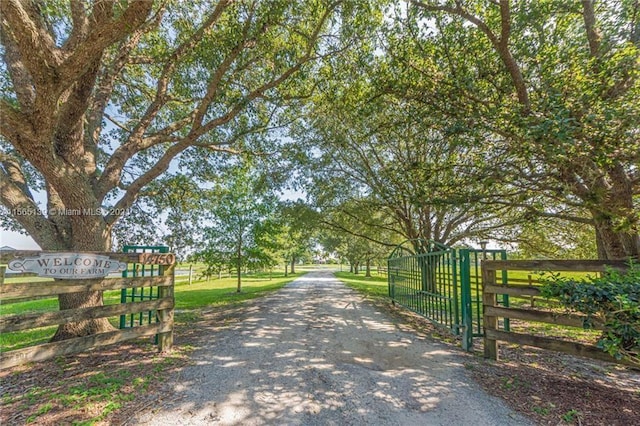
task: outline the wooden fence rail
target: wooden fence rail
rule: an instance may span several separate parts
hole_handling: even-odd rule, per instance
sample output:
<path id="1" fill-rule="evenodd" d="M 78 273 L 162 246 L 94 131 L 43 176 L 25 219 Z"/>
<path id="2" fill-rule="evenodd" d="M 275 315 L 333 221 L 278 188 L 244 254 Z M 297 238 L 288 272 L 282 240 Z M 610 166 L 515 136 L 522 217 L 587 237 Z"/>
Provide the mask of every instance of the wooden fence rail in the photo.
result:
<path id="1" fill-rule="evenodd" d="M 47 297 L 55 297 L 60 294 L 94 291 L 115 290 L 131 288 L 158 287 L 158 298 L 154 300 L 136 301 L 112 305 L 62 310 L 53 312 L 0 315 L 0 333 L 14 332 L 84 320 L 111 317 L 126 314 L 132 314 L 156 310 L 157 319 L 156 323 L 111 331 L 93 335 L 54 342 L 3 352 L 0 356 L 0 370 L 29 362 L 41 361 L 63 355 L 71 354 L 144 336 L 158 335 L 158 346 L 160 351 L 170 351 L 173 341 L 174 277 L 175 259 L 173 255 L 151 256 L 147 253 L 92 253 L 108 256 L 123 262 L 162 266 L 162 276 L 125 278 L 71 279 L 25 283 L 17 283 L 5 282 L 5 266 L 0 266 L 0 305 Z M 0 252 L 0 262 L 5 263 L 15 258 L 31 256 L 46 252 L 24 251 Z"/>
<path id="2" fill-rule="evenodd" d="M 483 317 L 485 330 L 484 347 L 484 356 L 494 360 L 498 360 L 498 341 L 502 341 L 537 347 L 605 361 L 627 364 L 627 362 L 617 360 L 595 346 L 564 340 L 521 333 L 509 332 L 498 329 L 498 318 L 507 318 L 574 327 L 583 327 L 584 315 L 551 312 L 538 309 L 527 309 L 504 307 L 497 306 L 497 294 L 504 294 L 519 297 L 540 297 L 540 288 L 526 283 L 517 283 L 513 279 L 506 285 L 498 285 L 496 278 L 496 271 L 556 271 L 589 272 L 603 272 L 608 269 L 625 270 L 629 267 L 624 261 L 599 261 L 592 260 L 578 261 L 570 260 L 564 261 L 560 260 L 556 261 L 484 260 L 482 264 L 483 294 Z M 595 322 L 592 327 L 597 330 L 603 330 L 602 324 Z"/>

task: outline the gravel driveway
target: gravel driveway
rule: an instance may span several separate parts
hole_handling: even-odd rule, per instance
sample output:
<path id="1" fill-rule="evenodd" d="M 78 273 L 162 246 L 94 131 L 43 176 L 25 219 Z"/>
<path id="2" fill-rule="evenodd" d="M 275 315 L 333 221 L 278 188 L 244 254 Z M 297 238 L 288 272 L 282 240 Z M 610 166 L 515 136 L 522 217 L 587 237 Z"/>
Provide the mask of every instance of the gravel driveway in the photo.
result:
<path id="1" fill-rule="evenodd" d="M 186 424 L 255 425 L 268 424 L 341 425 L 525 425 L 531 423 L 507 408 L 501 401 L 489 396 L 470 380 L 463 365 L 464 355 L 433 341 L 402 330 L 386 316 L 364 301 L 359 294 L 346 287 L 326 271 L 316 271 L 301 277 L 273 295 L 259 300 L 248 308 L 240 320 L 210 335 L 207 345 L 191 354 L 194 362 L 166 382 L 167 394 L 153 412 L 141 413 L 132 423 L 160 425 Z"/>

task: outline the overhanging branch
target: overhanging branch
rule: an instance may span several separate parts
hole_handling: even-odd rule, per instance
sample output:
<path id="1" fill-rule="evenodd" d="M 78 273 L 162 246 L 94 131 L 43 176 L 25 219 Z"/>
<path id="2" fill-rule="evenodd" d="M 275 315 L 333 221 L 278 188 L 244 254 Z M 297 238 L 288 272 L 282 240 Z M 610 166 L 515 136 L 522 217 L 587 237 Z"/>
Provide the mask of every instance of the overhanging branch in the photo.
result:
<path id="1" fill-rule="evenodd" d="M 12 212 L 12 215 L 19 224 L 35 239 L 37 243 L 48 248 L 52 248 L 52 245 L 60 241 L 60 239 L 54 224 L 45 217 L 37 204 L 24 189 L 20 182 L 14 182 L 9 174 L 5 171 L 4 166 L 0 170 L 0 202 L 8 209 Z"/>

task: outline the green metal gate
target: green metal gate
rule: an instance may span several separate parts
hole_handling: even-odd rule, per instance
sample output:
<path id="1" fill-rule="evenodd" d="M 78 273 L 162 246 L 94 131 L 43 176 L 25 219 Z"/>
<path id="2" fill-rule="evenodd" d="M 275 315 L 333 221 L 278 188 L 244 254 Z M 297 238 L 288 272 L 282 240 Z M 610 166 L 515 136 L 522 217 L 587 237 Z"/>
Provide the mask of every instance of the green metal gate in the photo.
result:
<path id="1" fill-rule="evenodd" d="M 121 303 L 150 300 L 154 300 L 159 298 L 159 287 L 147 287 L 145 293 L 145 288 L 139 288 L 121 289 Z M 147 265 L 134 263 L 130 263 L 125 271 L 121 272 L 123 277 L 151 277 L 163 275 L 165 267 L 160 265 Z M 157 322 L 156 311 L 148 311 L 134 314 L 120 315 L 120 329 L 128 328 Z M 123 252 L 128 253 L 169 253 L 169 248 L 165 246 L 124 246 Z"/>
<path id="2" fill-rule="evenodd" d="M 453 333 L 462 337 L 462 348 L 471 351 L 474 337 L 484 336 L 482 324 L 482 284 L 480 263 L 482 259 L 506 259 L 506 250 L 454 249 L 432 241 L 411 240 L 401 244 L 392 252 L 388 259 L 388 277 L 389 295 L 393 301 L 425 317 L 435 324 L 447 328 Z M 508 296 L 498 302 L 508 306 Z M 507 331 L 510 324 L 505 320 L 504 326 Z M 506 275 L 501 278 L 506 284 Z"/>

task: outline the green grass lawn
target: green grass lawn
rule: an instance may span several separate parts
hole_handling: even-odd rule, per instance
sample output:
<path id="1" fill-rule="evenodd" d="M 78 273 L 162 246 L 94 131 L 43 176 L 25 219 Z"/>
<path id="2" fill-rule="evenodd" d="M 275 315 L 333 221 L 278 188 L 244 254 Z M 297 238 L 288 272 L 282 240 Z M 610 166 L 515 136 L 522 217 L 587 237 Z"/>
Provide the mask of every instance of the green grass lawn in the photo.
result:
<path id="1" fill-rule="evenodd" d="M 286 277 L 281 273 L 276 273 L 270 278 L 268 273 L 258 273 L 243 277 L 242 282 L 242 291 L 238 294 L 236 277 L 194 281 L 191 286 L 186 282 L 177 282 L 175 288 L 176 310 L 188 310 L 201 308 L 209 306 L 218 306 L 231 304 L 255 298 L 278 289 L 305 273 L 300 272 Z"/>
<path id="2" fill-rule="evenodd" d="M 284 277 L 283 272 L 275 271 L 271 274 L 267 272 L 250 274 L 243 276 L 241 293 L 236 292 L 237 281 L 235 277 L 231 277 L 219 279 L 194 279 L 190 286 L 187 279 L 176 280 L 175 293 L 176 308 L 175 320 L 177 324 L 186 323 L 199 317 L 199 310 L 208 307 L 217 307 L 234 304 L 265 295 L 279 289 L 299 276 L 303 275 L 307 271 L 303 271 Z M 0 334 L 0 351 L 8 351 L 47 342 L 55 332 L 57 326 L 50 326 L 36 329 Z M 34 300 L 0 305 L 0 316 L 25 313 L 50 312 L 58 309 L 58 302 L 56 298 Z M 115 304 L 120 303 L 121 294 L 119 290 L 104 292 L 104 304 Z M 7 279 L 7 282 L 27 282 L 33 278 L 18 278 L 16 279 Z M 119 324 L 119 317 L 108 318 L 116 328 Z"/>
<path id="3" fill-rule="evenodd" d="M 36 277 L 37 276 L 31 277 L 21 277 L 13 278 L 9 277 L 5 277 L 5 282 L 10 283 L 26 283 L 39 282 L 54 281 L 50 278 Z"/>
<path id="4" fill-rule="evenodd" d="M 357 275 L 349 272 L 335 272 L 336 277 L 346 284 L 346 285 L 363 293 L 369 296 L 378 297 L 388 297 L 388 287 L 386 275 L 375 275 L 375 273 L 370 277 L 365 277 L 363 272 Z"/>

